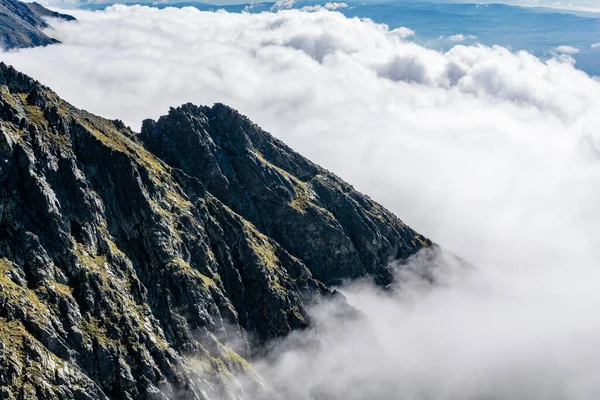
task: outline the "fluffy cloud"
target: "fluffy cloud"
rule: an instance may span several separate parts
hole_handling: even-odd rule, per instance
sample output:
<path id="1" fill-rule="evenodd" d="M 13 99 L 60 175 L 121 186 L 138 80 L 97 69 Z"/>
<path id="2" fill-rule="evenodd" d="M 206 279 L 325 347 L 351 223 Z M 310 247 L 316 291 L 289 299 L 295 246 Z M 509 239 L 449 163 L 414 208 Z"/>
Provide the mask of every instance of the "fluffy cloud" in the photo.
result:
<path id="1" fill-rule="evenodd" d="M 282 10 L 290 9 L 294 6 L 295 0 L 277 0 L 271 8 L 271 11 L 275 11 Z"/>
<path id="2" fill-rule="evenodd" d="M 323 316 L 314 351 L 286 351 L 268 372 L 278 384 L 292 391 L 289 398 L 307 398 L 320 391 L 350 398 L 345 388 L 352 387 L 356 398 L 396 398 L 399 390 L 409 398 L 449 399 L 494 398 L 594 399 L 600 391 L 600 321 L 593 316 L 599 307 L 600 205 L 600 83 L 575 68 L 568 57 L 542 61 L 525 52 L 514 53 L 504 48 L 459 45 L 446 52 L 437 52 L 404 40 L 408 32 L 326 11 L 310 13 L 295 10 L 257 14 L 204 13 L 192 8 L 164 10 L 117 6 L 100 13 L 75 12 L 78 23 L 53 22 L 52 33 L 64 44 L 1 54 L 0 59 L 37 78 L 77 106 L 110 118 L 120 118 L 137 129 L 144 117 L 158 117 L 170 107 L 189 101 L 206 105 L 218 101 L 232 105 L 308 157 L 334 171 L 394 211 L 408 223 L 477 267 L 475 271 L 446 274 L 434 288 L 414 281 L 393 294 L 381 294 L 367 285 L 344 288 L 350 302 L 367 313 L 368 318 L 330 324 L 332 312 L 328 305 L 314 312 Z"/>
<path id="3" fill-rule="evenodd" d="M 411 29 L 404 27 L 399 27 L 390 31 L 391 36 L 392 35 L 396 35 L 401 39 L 406 39 L 412 36 L 416 36 L 416 32 Z"/>
<path id="4" fill-rule="evenodd" d="M 448 41 L 456 43 L 468 41 L 466 40 L 476 40 L 477 36 L 473 35 L 455 34 L 457 35 L 452 35 L 447 37 L 443 36 L 443 35 L 438 38 L 438 41 L 448 40 Z"/>
<path id="5" fill-rule="evenodd" d="M 347 3 L 339 2 L 327 2 L 324 7 L 329 10 L 333 10 L 347 8 L 349 7 Z"/>
<path id="6" fill-rule="evenodd" d="M 453 35 L 447 38 L 451 41 L 456 42 L 462 42 L 466 40 L 465 35 L 461 34 L 456 34 L 458 35 Z"/>
<path id="7" fill-rule="evenodd" d="M 570 55 L 574 55 L 579 53 L 580 49 L 571 46 L 563 45 L 562 45 L 555 48 L 554 51 L 558 53 Z"/>
<path id="8" fill-rule="evenodd" d="M 339 2 L 329 2 L 324 5 L 325 6 L 317 5 L 313 5 L 302 7 L 301 11 L 318 11 L 323 9 L 328 10 L 334 10 L 348 8 L 348 4 L 347 3 Z"/>

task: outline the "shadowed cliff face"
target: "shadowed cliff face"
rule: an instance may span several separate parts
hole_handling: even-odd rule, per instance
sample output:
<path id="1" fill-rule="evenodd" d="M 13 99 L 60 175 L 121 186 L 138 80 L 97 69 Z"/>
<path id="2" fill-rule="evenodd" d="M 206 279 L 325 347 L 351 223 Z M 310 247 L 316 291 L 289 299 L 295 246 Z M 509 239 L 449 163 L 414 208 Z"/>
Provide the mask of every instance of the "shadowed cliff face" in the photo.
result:
<path id="1" fill-rule="evenodd" d="M 266 342 L 310 325 L 307 305 L 331 294 L 327 285 L 369 275 L 382 285 L 392 282 L 389 261 L 401 261 L 431 243 L 381 207 L 332 174 L 311 163 L 231 109 L 219 104 L 211 108 L 186 105 L 171 111 L 157 122 L 146 121 L 140 136 L 117 121 L 109 121 L 72 107 L 40 84 L 0 62 L 0 398 L 132 399 L 151 398 L 252 398 L 269 390 L 246 360 Z"/>
<path id="2" fill-rule="evenodd" d="M 329 285 L 339 284 L 342 280 L 371 275 L 381 284 L 390 284 L 392 279 L 390 261 L 406 258 L 431 242 L 416 233 L 388 211 L 331 173 L 312 163 L 229 107 L 219 104 L 209 108 L 187 104 L 171 111 L 157 122 L 149 120 L 144 122 L 141 137 L 149 150 L 173 167 L 181 169 L 204 183 L 208 191 L 237 213 L 255 225 L 261 232 L 277 241 L 291 254 L 303 260 L 316 278 Z"/>
<path id="3" fill-rule="evenodd" d="M 8 49 L 41 46 L 58 43 L 58 41 L 48 36 L 42 32 L 42 29 L 47 28 L 48 24 L 45 22 L 44 17 L 58 18 L 70 21 L 76 20 L 72 16 L 51 11 L 45 8 L 38 3 L 26 3 L 16 0 L 0 0 L 0 49 Z"/>

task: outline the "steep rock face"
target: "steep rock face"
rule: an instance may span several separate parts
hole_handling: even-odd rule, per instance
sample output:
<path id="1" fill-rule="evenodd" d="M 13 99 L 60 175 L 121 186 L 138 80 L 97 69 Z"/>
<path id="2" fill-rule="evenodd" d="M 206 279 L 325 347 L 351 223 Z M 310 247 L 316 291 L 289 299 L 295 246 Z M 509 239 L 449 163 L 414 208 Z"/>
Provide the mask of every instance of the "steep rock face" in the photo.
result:
<path id="1" fill-rule="evenodd" d="M 431 242 L 415 232 L 387 210 L 360 193 L 331 173 L 312 163 L 229 107 L 219 104 L 209 108 L 187 104 L 171 111 L 157 122 L 148 120 L 143 123 L 141 137 L 148 148 L 172 167 L 179 168 L 200 180 L 211 193 L 237 213 L 253 223 L 261 232 L 277 241 L 291 254 L 303 260 L 317 279 L 329 285 L 339 284 L 342 280 L 371 275 L 381 284 L 389 284 L 392 279 L 390 261 L 403 260 Z"/>
<path id="2" fill-rule="evenodd" d="M 53 11 L 48 9 L 44 7 L 39 3 L 35 2 L 31 2 L 29 3 L 25 3 L 29 9 L 39 17 L 44 17 L 61 19 L 67 21 L 74 21 L 77 19 L 70 15 Z"/>
<path id="3" fill-rule="evenodd" d="M 76 19 L 72 16 L 51 11 L 45 8 L 38 3 L 26 3 L 16 0 L 0 0 L 0 48 L 6 50 L 8 49 L 43 46 L 59 42 L 45 34 L 41 31 L 48 26 L 43 18 L 46 17 L 58 18 L 71 21 Z"/>
<path id="4" fill-rule="evenodd" d="M 40 84 L 0 62 L 0 399 L 51 398 L 78 399 L 157 399 L 256 398 L 253 393 L 270 391 L 246 360 L 260 344 L 311 324 L 306 305 L 330 294 L 326 284 L 371 273 L 383 283 L 389 282 L 387 261 L 404 258 L 430 243 L 383 209 L 328 172 L 312 164 L 226 106 L 199 108 L 187 104 L 157 122 L 146 122 L 141 136 L 131 131 L 118 121 L 109 121 L 73 107 Z"/>

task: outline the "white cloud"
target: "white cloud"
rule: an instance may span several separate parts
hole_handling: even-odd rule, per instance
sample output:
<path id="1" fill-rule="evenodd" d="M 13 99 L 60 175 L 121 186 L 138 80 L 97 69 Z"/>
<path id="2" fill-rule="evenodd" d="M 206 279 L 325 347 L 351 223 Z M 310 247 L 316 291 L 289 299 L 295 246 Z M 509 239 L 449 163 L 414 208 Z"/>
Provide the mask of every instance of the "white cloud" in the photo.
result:
<path id="1" fill-rule="evenodd" d="M 391 35 L 395 35 L 399 37 L 401 39 L 405 39 L 409 37 L 413 36 L 417 33 L 411 29 L 404 27 L 400 27 L 392 30 L 390 32 Z"/>
<path id="2" fill-rule="evenodd" d="M 458 35 L 453 35 L 447 38 L 451 41 L 456 42 L 461 42 L 465 41 L 466 38 L 465 35 L 461 34 L 456 34 Z"/>
<path id="3" fill-rule="evenodd" d="M 592 282 L 585 285 L 581 298 L 571 297 L 567 300 L 553 290 L 559 282 L 526 275 L 518 274 L 507 276 L 486 272 L 479 275 L 463 275 L 460 285 L 444 282 L 449 285 L 432 290 L 423 285 L 406 286 L 394 293 L 382 293 L 367 285 L 355 285 L 345 289 L 349 302 L 359 305 L 368 318 L 348 318 L 341 307 L 328 303 L 315 310 L 319 333 L 295 335 L 276 348 L 284 354 L 273 362 L 261 364 L 259 368 L 272 378 L 287 399 L 307 399 L 322 398 L 360 400 L 368 398 L 389 399 L 438 399 L 455 400 L 483 398 L 513 400 L 528 398 L 581 400 L 592 398 L 597 391 L 600 368 L 594 363 L 599 351 L 589 349 L 600 344 L 596 335 L 599 324 L 586 313 L 594 313 L 594 306 L 585 303 L 585 298 L 595 290 Z"/>
<path id="4" fill-rule="evenodd" d="M 321 5 L 317 4 L 315 5 L 305 6 L 301 8 L 301 11 L 308 12 L 313 12 L 320 11 L 326 9 Z"/>
<path id="5" fill-rule="evenodd" d="M 329 10 L 335 10 L 339 9 L 348 8 L 348 4 L 347 3 L 339 2 L 328 2 L 327 4 L 326 2 L 325 8 Z"/>
<path id="6" fill-rule="evenodd" d="M 571 46 L 563 45 L 562 45 L 555 48 L 554 49 L 555 52 L 570 55 L 574 55 L 579 53 L 580 49 Z"/>
<path id="7" fill-rule="evenodd" d="M 453 35 L 446 37 L 443 35 L 438 38 L 438 40 L 448 40 L 452 42 L 458 43 L 467 41 L 468 40 L 476 40 L 477 36 L 473 35 L 455 34 L 457 35 Z"/>
<path id="8" fill-rule="evenodd" d="M 324 5 L 325 6 L 319 5 L 315 5 L 305 6 L 300 10 L 305 11 L 312 12 L 316 11 L 323 10 L 323 9 L 332 11 L 345 8 L 349 8 L 347 3 L 339 2 L 329 2 Z"/>
<path id="9" fill-rule="evenodd" d="M 600 41 L 599 43 L 595 43 L 591 45 L 591 47 L 592 49 L 596 49 L 600 48 Z"/>
<path id="10" fill-rule="evenodd" d="M 294 6 L 295 0 L 277 0 L 271 8 L 271 11 L 275 11 L 282 10 L 290 9 Z"/>
<path id="11" fill-rule="evenodd" d="M 169 107 L 186 102 L 209 104 L 218 101 L 232 105 L 308 157 L 334 171 L 394 211 L 409 224 L 477 266 L 478 271 L 441 278 L 444 283 L 430 290 L 411 286 L 392 298 L 363 288 L 345 288 L 351 302 L 368 313 L 373 334 L 386 357 L 375 351 L 362 332 L 343 337 L 334 325 L 321 329 L 322 353 L 286 353 L 275 371 L 279 382 L 289 382 L 295 396 L 321 384 L 334 391 L 364 375 L 378 385 L 351 386 L 359 398 L 386 398 L 372 395 L 371 390 L 404 390 L 408 397 L 439 399 L 489 398 L 495 392 L 500 399 L 534 398 L 583 400 L 597 397 L 600 379 L 600 321 L 594 317 L 600 305 L 598 261 L 600 257 L 600 131 L 600 84 L 559 57 L 544 62 L 525 52 L 514 53 L 500 47 L 458 45 L 443 54 L 403 40 L 406 36 L 381 25 L 331 12 L 305 13 L 297 10 L 257 14 L 204 13 L 192 8 L 164 10 L 117 6 L 100 13 L 75 12 L 78 23 L 53 23 L 61 45 L 0 54 L 1 59 L 36 77 L 77 106 L 110 118 L 120 118 L 137 129 L 143 118 L 163 115 Z"/>

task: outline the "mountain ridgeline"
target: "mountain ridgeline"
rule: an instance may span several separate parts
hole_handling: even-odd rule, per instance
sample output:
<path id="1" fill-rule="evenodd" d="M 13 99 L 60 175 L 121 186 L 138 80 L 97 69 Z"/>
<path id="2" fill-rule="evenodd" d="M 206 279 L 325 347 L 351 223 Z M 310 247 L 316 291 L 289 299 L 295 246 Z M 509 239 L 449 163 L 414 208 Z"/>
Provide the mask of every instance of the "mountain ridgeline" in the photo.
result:
<path id="1" fill-rule="evenodd" d="M 0 62 L 0 399 L 189 399 L 278 398 L 276 394 L 253 369 L 250 359 L 265 343 L 310 326 L 309 304 L 336 295 L 328 288 L 345 280 L 371 276 L 381 286 L 393 282 L 392 260 L 396 266 L 432 242 L 405 225 L 402 221 L 331 173 L 315 165 L 227 106 L 199 107 L 189 104 L 171 110 L 157 121 L 145 120 L 141 133 L 134 133 L 121 122 L 107 120 L 73 107 L 38 82 Z"/>
<path id="2" fill-rule="evenodd" d="M 16 0 L 0 0 L 0 49 L 7 50 L 17 48 L 23 48 L 48 45 L 58 43 L 57 40 L 46 35 L 42 30 L 49 27 L 44 18 L 56 18 L 68 21 L 72 21 L 76 19 L 69 15 L 56 12 L 47 9 L 38 3 L 26 3 Z"/>

